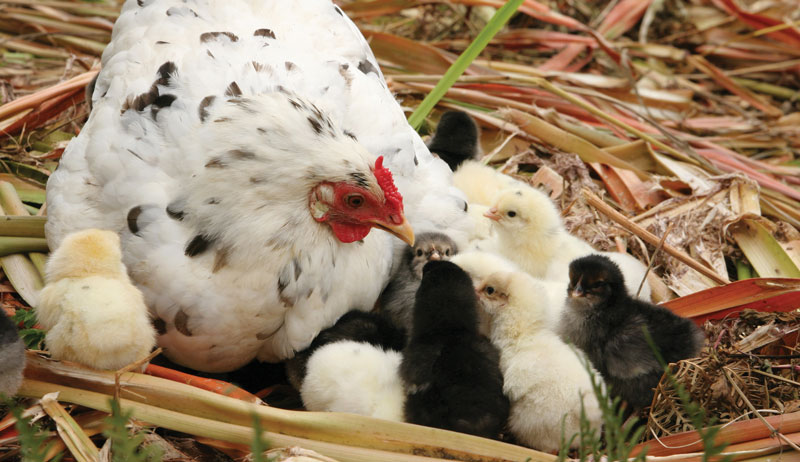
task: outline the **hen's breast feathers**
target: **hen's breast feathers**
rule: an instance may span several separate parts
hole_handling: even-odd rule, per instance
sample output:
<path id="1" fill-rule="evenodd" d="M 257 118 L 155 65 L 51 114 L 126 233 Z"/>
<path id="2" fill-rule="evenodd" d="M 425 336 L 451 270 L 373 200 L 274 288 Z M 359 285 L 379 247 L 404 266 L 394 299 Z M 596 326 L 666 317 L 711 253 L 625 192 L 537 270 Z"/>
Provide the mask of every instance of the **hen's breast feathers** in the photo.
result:
<path id="1" fill-rule="evenodd" d="M 258 356 L 266 360 L 278 360 L 307 345 L 316 334 L 350 308 L 370 309 L 387 279 L 391 261 L 391 236 L 375 229 L 362 242 L 343 245 L 325 233 L 327 226 L 311 221 L 307 192 L 289 198 L 291 179 L 302 179 L 317 162 L 340 162 L 336 155 L 320 150 L 315 138 L 336 130 L 337 145 L 360 144 L 374 158 L 382 154 L 404 199 L 406 216 L 417 231 L 447 227 L 457 240 L 470 226 L 460 195 L 451 187 L 447 165 L 431 156 L 391 95 L 369 47 L 352 22 L 328 0 L 297 2 L 233 0 L 229 1 L 128 0 L 116 25 L 93 96 L 94 109 L 80 136 L 72 140 L 48 185 L 48 240 L 53 249 L 71 231 L 91 227 L 111 229 L 121 234 L 125 262 L 162 328 L 160 342 L 174 359 L 188 366 L 211 371 L 232 369 Z M 249 150 L 227 149 L 220 158 L 221 145 L 235 145 L 246 129 L 253 137 L 261 134 L 276 154 L 262 169 L 244 166 L 237 176 L 213 175 L 213 169 L 227 163 L 252 161 Z M 240 200 L 221 205 L 214 193 L 231 187 L 225 183 L 238 181 Z M 260 204 L 275 211 L 252 220 L 249 232 L 235 224 Z M 215 206 L 222 212 L 202 212 Z"/>

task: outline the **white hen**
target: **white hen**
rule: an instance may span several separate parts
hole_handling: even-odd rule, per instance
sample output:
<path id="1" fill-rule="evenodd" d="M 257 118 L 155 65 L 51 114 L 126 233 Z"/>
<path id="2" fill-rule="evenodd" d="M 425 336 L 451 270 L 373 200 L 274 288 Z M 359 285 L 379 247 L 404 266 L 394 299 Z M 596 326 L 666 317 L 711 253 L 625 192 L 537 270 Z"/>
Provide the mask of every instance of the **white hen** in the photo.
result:
<path id="1" fill-rule="evenodd" d="M 350 309 L 371 309 L 388 278 L 394 245 L 402 244 L 385 232 L 369 232 L 371 227 L 387 230 L 407 241 L 414 240 L 408 222 L 417 230 L 444 230 L 459 243 L 465 240 L 471 225 L 461 193 L 452 186 L 448 166 L 431 155 L 390 93 L 368 45 L 353 23 L 329 0 L 286 1 L 272 0 L 127 0 L 115 26 L 92 97 L 94 109 L 80 135 L 71 141 L 48 185 L 48 239 L 52 249 L 71 231 L 92 227 L 112 229 L 121 235 L 124 259 L 136 284 L 143 290 L 148 306 L 165 328 L 158 341 L 172 360 L 195 369 L 215 372 L 235 369 L 255 358 L 276 362 L 307 346 L 317 333 Z M 375 160 L 384 155 L 387 169 Z"/>

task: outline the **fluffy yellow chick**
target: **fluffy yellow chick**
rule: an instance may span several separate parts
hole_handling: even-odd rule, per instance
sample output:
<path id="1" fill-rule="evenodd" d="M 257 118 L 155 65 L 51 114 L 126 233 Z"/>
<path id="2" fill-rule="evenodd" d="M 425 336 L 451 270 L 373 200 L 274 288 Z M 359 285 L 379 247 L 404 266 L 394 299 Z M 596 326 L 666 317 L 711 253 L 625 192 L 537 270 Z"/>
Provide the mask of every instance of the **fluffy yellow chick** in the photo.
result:
<path id="1" fill-rule="evenodd" d="M 582 405 L 590 426 L 599 430 L 602 419 L 599 403 L 593 391 L 591 379 L 585 363 L 577 351 L 565 344 L 549 326 L 550 304 L 564 304 L 563 300 L 552 300 L 542 282 L 522 272 L 499 272 L 484 278 L 476 289 L 482 308 L 490 317 L 490 339 L 500 352 L 500 368 L 504 378 L 504 392 L 511 402 L 508 429 L 523 444 L 544 451 L 552 452 L 559 449 L 563 429 L 567 440 L 580 431 L 580 418 Z M 603 380 L 596 374 L 598 382 Z M 575 439 L 573 447 L 579 442 Z"/>
<path id="2" fill-rule="evenodd" d="M 470 275 L 476 288 L 484 280 L 494 273 L 512 273 L 522 271 L 517 265 L 505 258 L 492 252 L 471 250 L 457 255 L 450 260 L 459 266 Z M 565 304 L 568 281 L 551 280 L 532 278 L 542 290 L 544 295 L 550 302 L 545 304 L 546 315 L 541 318 L 547 322 L 548 328 L 555 329 L 558 325 Z M 481 333 L 488 336 L 489 328 L 489 319 L 484 310 L 479 310 L 479 329 Z"/>
<path id="3" fill-rule="evenodd" d="M 576 258 L 592 250 L 588 244 L 570 235 L 563 226 L 558 210 L 550 199 L 542 192 L 526 186 L 503 191 L 497 197 L 492 207 L 487 211 L 486 216 L 494 221 L 499 251 L 505 256 L 534 277 L 543 278 L 547 276 L 549 265 L 558 258 Z"/>
<path id="4" fill-rule="evenodd" d="M 475 203 L 471 203 L 468 207 L 467 213 L 472 219 L 475 225 L 469 237 L 469 242 L 479 241 L 487 239 L 491 239 L 493 235 L 492 222 L 486 215 L 490 207 L 486 205 Z"/>
<path id="5" fill-rule="evenodd" d="M 475 286 L 490 275 L 497 272 L 515 272 L 520 270 L 516 265 L 507 259 L 501 256 L 491 252 L 476 250 L 471 250 L 466 252 L 460 253 L 451 258 L 451 261 L 468 273 Z M 488 316 L 484 310 L 478 309 L 479 331 L 482 335 L 488 336 L 489 332 L 489 320 Z M 560 318 L 560 312 L 552 314 L 553 323 L 557 323 Z M 562 294 L 562 298 L 566 299 L 566 283 L 563 288 L 558 288 Z"/>
<path id="6" fill-rule="evenodd" d="M 560 213 L 550 198 L 542 192 L 527 185 L 522 186 L 502 191 L 498 194 L 492 207 L 487 211 L 486 216 L 495 222 L 496 240 L 495 250 L 518 265 L 522 269 L 534 277 L 567 283 L 569 279 L 568 267 L 571 261 L 590 254 L 601 254 L 610 258 L 620 266 L 625 276 L 626 286 L 630 294 L 635 295 L 647 269 L 641 262 L 628 255 L 615 252 L 598 252 L 587 243 L 567 232 L 562 223 Z M 646 282 L 639 298 L 650 301 L 650 287 Z"/>
<path id="7" fill-rule="evenodd" d="M 524 184 L 494 169 L 476 161 L 465 161 L 455 172 L 453 176 L 453 184 L 466 195 L 470 206 L 473 204 L 480 204 L 490 206 L 494 203 L 495 198 L 499 192 L 509 188 L 519 187 Z"/>
<path id="8" fill-rule="evenodd" d="M 120 239 L 116 233 L 104 230 L 91 229 L 71 233 L 51 255 L 46 265 L 46 285 L 41 292 L 37 315 L 40 324 L 47 331 L 45 342 L 53 358 L 73 361 L 98 369 L 115 370 L 146 357 L 155 346 L 156 335 L 141 293 L 131 282 L 121 259 Z"/>

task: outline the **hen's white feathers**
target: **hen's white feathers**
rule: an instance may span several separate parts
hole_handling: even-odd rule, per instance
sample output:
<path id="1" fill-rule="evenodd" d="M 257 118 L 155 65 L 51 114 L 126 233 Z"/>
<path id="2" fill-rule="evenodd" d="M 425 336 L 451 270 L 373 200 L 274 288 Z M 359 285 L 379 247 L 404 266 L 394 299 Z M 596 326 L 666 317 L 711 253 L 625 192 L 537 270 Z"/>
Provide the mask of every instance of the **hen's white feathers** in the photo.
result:
<path id="1" fill-rule="evenodd" d="M 131 282 L 122 264 L 118 237 L 115 233 L 91 229 L 74 233 L 66 237 L 59 248 L 52 254 L 47 264 L 47 285 L 41 290 L 39 305 L 36 309 L 38 321 L 47 332 L 45 342 L 53 358 L 74 361 L 99 369 L 118 369 L 147 356 L 155 345 L 155 333 L 141 293 Z"/>
<path id="2" fill-rule="evenodd" d="M 405 399 L 405 394 L 399 374 L 399 369 L 402 359 L 401 353 L 393 350 L 384 350 L 371 344 L 352 341 L 340 341 L 320 347 L 314 352 L 307 363 L 307 371 L 300 392 L 305 408 L 310 411 L 346 412 L 397 421 L 403 421 L 403 406 Z"/>
<path id="3" fill-rule="evenodd" d="M 451 186 L 448 165 L 430 154 L 387 88 L 369 47 L 353 23 L 330 0 L 278 1 L 127 0 L 115 26 L 93 94 L 94 109 L 80 135 L 71 142 L 48 184 L 48 241 L 54 249 L 70 231 L 93 227 L 112 229 L 121 235 L 124 260 L 154 315 L 167 327 L 158 340 L 171 360 L 205 371 L 230 371 L 254 359 L 278 361 L 307 346 L 317 333 L 350 309 L 371 309 L 390 272 L 393 246 L 403 244 L 386 233 L 375 229 L 360 243 L 344 244 L 335 239 L 328 225 L 313 221 L 308 207 L 309 189 L 321 181 L 345 177 L 375 185 L 372 166 L 382 154 L 404 199 L 406 217 L 418 232 L 443 229 L 460 244 L 472 227 L 461 192 Z"/>

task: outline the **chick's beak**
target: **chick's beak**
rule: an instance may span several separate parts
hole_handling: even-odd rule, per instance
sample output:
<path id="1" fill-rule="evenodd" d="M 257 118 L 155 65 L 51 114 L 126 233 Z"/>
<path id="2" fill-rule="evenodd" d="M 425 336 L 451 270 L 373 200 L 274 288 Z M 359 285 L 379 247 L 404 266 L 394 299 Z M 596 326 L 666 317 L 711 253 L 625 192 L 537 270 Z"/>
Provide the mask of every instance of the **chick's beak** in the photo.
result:
<path id="1" fill-rule="evenodd" d="M 431 254 L 429 258 L 429 261 L 440 261 L 441 259 L 441 255 L 438 251 L 434 250 Z"/>
<path id="2" fill-rule="evenodd" d="M 494 221 L 499 221 L 501 217 L 502 216 L 497 213 L 499 211 L 496 207 L 492 207 L 486 212 L 484 214 L 485 217 L 490 219 Z"/>
<path id="3" fill-rule="evenodd" d="M 415 241 L 415 237 L 413 229 L 404 216 L 400 215 L 401 220 L 395 218 L 387 221 L 379 220 L 370 220 L 370 223 L 374 226 L 390 233 L 408 244 L 408 245 L 413 247 Z M 395 221 L 402 221 L 396 225 Z"/>
<path id="4" fill-rule="evenodd" d="M 579 281 L 574 288 L 569 292 L 569 296 L 572 298 L 576 298 L 583 297 L 585 294 L 584 290 L 581 285 Z"/>

